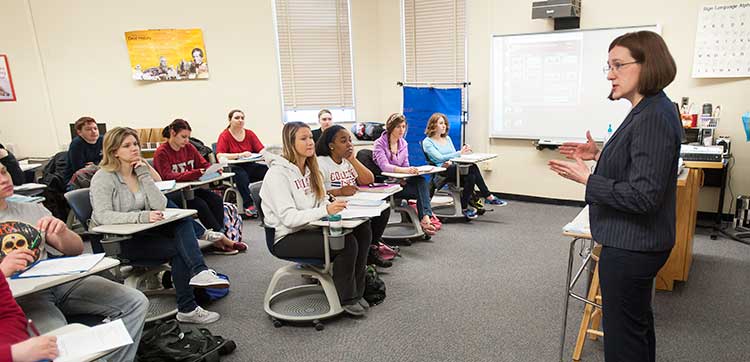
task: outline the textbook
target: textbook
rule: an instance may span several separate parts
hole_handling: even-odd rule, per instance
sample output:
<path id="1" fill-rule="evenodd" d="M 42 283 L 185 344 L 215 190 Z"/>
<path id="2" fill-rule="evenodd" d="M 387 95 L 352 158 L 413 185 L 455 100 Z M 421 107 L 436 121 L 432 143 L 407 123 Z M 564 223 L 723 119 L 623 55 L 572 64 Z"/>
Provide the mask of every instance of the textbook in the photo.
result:
<path id="1" fill-rule="evenodd" d="M 361 191 L 366 192 L 387 193 L 395 191 L 400 188 L 400 184 L 394 184 L 377 183 L 364 186 L 358 186 L 358 190 Z"/>

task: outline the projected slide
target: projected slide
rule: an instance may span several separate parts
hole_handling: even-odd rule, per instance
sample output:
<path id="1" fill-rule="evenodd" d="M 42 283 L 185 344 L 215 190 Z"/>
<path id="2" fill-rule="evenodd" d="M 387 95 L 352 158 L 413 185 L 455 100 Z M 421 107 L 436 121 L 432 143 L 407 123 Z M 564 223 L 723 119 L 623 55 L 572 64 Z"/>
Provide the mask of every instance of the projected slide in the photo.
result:
<path id="1" fill-rule="evenodd" d="M 609 43 L 616 37 L 627 32 L 645 29 L 654 31 L 656 27 L 627 28 L 500 36 L 493 37 L 491 137 L 543 139 L 558 140 L 579 139 L 590 129 L 594 138 L 603 139 L 610 123 L 615 130 L 627 114 L 630 104 L 626 101 L 611 101 L 607 99 L 611 86 L 602 69 L 606 65 Z"/>

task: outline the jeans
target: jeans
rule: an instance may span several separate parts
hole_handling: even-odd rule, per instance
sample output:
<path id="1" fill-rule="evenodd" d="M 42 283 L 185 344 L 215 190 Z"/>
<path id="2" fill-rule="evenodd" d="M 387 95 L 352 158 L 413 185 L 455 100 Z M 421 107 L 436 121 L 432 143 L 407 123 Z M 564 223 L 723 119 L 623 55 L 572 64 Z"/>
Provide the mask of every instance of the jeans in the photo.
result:
<path id="1" fill-rule="evenodd" d="M 606 361 L 629 362 L 655 362 L 655 338 L 653 314 L 651 306 L 652 291 L 654 278 L 669 257 L 671 250 L 655 252 L 640 252 L 604 246 L 600 254 L 599 271 L 603 310 L 604 351 Z"/>
<path id="2" fill-rule="evenodd" d="M 431 217 L 433 214 L 431 207 L 430 189 L 428 183 L 423 176 L 414 176 L 406 179 L 406 185 L 403 190 L 394 196 L 399 199 L 410 198 L 415 198 L 417 202 L 417 212 L 420 220 L 426 215 Z"/>
<path id="3" fill-rule="evenodd" d="M 372 238 L 370 220 L 354 228 L 345 238 L 344 250 L 332 251 L 333 265 L 333 279 L 340 301 L 342 305 L 350 305 L 358 302 L 364 296 L 366 263 Z M 324 259 L 323 236 L 321 229 L 305 229 L 285 236 L 274 244 L 274 254 L 279 257 L 286 258 L 313 258 Z"/>
<path id="4" fill-rule="evenodd" d="M 252 205 L 252 200 L 249 189 L 249 185 L 250 183 L 263 180 L 268 169 L 266 165 L 253 162 L 248 162 L 231 165 L 231 171 L 235 173 L 234 180 L 239 192 L 243 199 L 243 207 L 246 209 Z"/>
<path id="5" fill-rule="evenodd" d="M 472 163 L 469 167 L 467 175 L 461 176 L 461 185 L 463 189 L 461 199 L 461 203 L 462 209 L 466 209 L 476 186 L 479 190 L 480 196 L 485 198 L 490 196 L 491 194 L 477 165 Z M 457 164 L 451 164 L 445 173 L 449 182 L 456 183 L 456 170 Z"/>
<path id="6" fill-rule="evenodd" d="M 68 324 L 65 315 L 94 315 L 112 320 L 121 319 L 133 340 L 133 344 L 121 348 L 107 357 L 108 361 L 134 361 L 142 332 L 148 307 L 148 300 L 140 291 L 95 275 L 75 281 L 50 288 L 22 297 L 17 300 L 28 318 L 32 319 L 41 333 L 45 333 L 64 326 Z"/>
<path id="7" fill-rule="evenodd" d="M 186 201 L 187 209 L 194 209 L 198 211 L 198 218 L 205 227 L 214 231 L 220 232 L 224 233 L 224 211 L 222 198 L 208 189 L 200 188 L 194 190 L 194 198 Z M 172 207 L 180 207 L 175 205 L 181 205 L 182 200 L 180 194 L 176 193 L 172 193 L 167 196 L 173 202 L 167 206 Z"/>
<path id="8" fill-rule="evenodd" d="M 202 271 L 208 269 L 198 244 L 196 235 L 204 229 L 196 222 L 190 218 L 184 218 L 177 221 L 133 235 L 131 239 L 121 243 L 121 256 L 132 261 L 136 264 L 140 261 L 169 261 L 172 268 L 172 276 L 176 293 L 177 304 L 179 312 L 188 313 L 197 307 L 193 289 L 189 284 L 190 278 Z"/>

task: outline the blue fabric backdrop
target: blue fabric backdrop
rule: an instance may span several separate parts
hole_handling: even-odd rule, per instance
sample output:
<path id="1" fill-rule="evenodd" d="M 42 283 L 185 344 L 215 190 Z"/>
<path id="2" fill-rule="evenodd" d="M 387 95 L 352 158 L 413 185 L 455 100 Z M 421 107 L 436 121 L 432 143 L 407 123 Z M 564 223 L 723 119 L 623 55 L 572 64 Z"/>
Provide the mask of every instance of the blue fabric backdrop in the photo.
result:
<path id="1" fill-rule="evenodd" d="M 461 121 L 462 105 L 461 88 L 446 89 L 407 87 L 403 87 L 403 113 L 406 118 L 408 126 L 405 138 L 409 146 L 409 159 L 411 165 L 418 166 L 427 164 L 420 142 L 426 137 L 424 133 L 429 117 L 437 111 L 447 116 L 449 124 L 449 135 L 458 151 L 461 146 Z"/>

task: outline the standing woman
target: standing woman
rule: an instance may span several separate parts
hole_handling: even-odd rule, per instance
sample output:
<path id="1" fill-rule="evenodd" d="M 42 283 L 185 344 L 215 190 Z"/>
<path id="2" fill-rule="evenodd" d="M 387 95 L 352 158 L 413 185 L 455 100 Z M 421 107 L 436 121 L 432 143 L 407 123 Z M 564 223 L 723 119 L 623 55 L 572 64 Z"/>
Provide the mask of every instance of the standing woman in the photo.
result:
<path id="1" fill-rule="evenodd" d="M 92 204 L 92 227 L 107 224 L 153 223 L 164 219 L 163 211 L 167 205 L 167 200 L 155 184 L 155 180 L 160 180 L 158 173 L 141 158 L 138 138 L 135 130 L 125 127 L 116 127 L 105 134 L 103 142 L 103 157 L 100 165 L 101 169 L 92 177 L 90 193 Z M 193 287 L 202 288 L 229 288 L 229 282 L 217 276 L 215 271 L 207 267 L 198 245 L 192 219 L 188 217 L 142 232 L 135 234 L 121 245 L 121 257 L 131 260 L 169 260 L 172 268 L 172 273 L 178 307 L 177 321 L 202 324 L 214 322 L 220 318 L 220 314 L 202 309 L 196 302 Z"/>
<path id="2" fill-rule="evenodd" d="M 353 196 L 358 190 L 358 185 L 367 185 L 374 182 L 374 174 L 355 157 L 352 141 L 352 134 L 346 129 L 338 124 L 325 129 L 316 145 L 316 152 L 326 192 L 333 197 L 346 196 Z M 367 263 L 386 268 L 392 266 L 392 261 L 382 259 L 378 252 L 377 246 L 382 240 L 382 236 L 387 226 L 391 210 L 387 207 L 380 215 L 371 219 L 372 243 L 370 247 Z"/>
<path id="3" fill-rule="evenodd" d="M 386 122 L 386 129 L 374 143 L 373 150 L 373 160 L 383 172 L 391 172 L 413 174 L 418 175 L 417 167 L 411 167 L 408 158 L 408 145 L 404 137 L 407 125 L 405 116 L 395 112 L 389 116 Z M 437 228 L 434 224 L 438 223 L 437 218 L 433 215 L 429 187 L 424 177 L 420 176 L 406 177 L 406 186 L 397 196 L 415 197 L 417 201 L 417 211 L 420 221 L 420 225 L 425 233 L 430 236 L 436 234 Z"/>
<path id="4" fill-rule="evenodd" d="M 281 257 L 308 258 L 316 258 L 320 259 L 324 257 L 324 239 L 320 228 L 309 228 L 308 224 L 328 215 L 338 214 L 347 206 L 345 201 L 328 202 L 315 153 L 315 146 L 309 126 L 301 122 L 290 122 L 283 126 L 283 152 L 281 157 L 275 156 L 268 156 L 270 168 L 260 190 L 266 226 L 275 230 L 274 241 L 274 254 Z M 343 249 L 333 253 L 333 279 L 343 310 L 352 315 L 364 315 L 367 304 L 364 298 L 366 260 L 371 239 L 370 222 L 367 221 L 353 229 L 353 233 L 347 234 Z"/>
<path id="5" fill-rule="evenodd" d="M 470 154 L 472 151 L 468 145 L 464 145 L 459 152 L 456 150 L 451 139 L 448 135 L 449 127 L 446 116 L 441 113 L 433 113 L 429 119 L 425 132 L 426 137 L 422 142 L 422 146 L 431 163 L 437 166 L 442 166 L 448 168 L 445 172 L 449 180 L 455 182 L 456 172 L 457 165 L 452 163 L 450 160 L 465 154 Z M 463 191 L 461 199 L 462 211 L 465 217 L 471 219 L 476 218 L 477 214 L 476 210 L 469 207 L 475 186 L 479 188 L 480 195 L 487 203 L 504 207 L 507 203 L 495 197 L 489 190 L 477 165 L 471 164 L 468 170 L 468 174 L 462 178 Z"/>
<path id="6" fill-rule="evenodd" d="M 197 181 L 211 164 L 203 158 L 195 147 L 190 142 L 191 128 L 187 121 L 180 119 L 176 119 L 164 129 L 161 135 L 169 141 L 161 144 L 154 153 L 153 163 L 155 168 L 163 180 L 175 180 L 179 182 Z M 235 242 L 229 239 L 223 234 L 225 230 L 224 221 L 224 208 L 222 198 L 206 188 L 198 188 L 193 190 L 194 198 L 186 200 L 187 208 L 198 210 L 198 217 L 202 224 L 208 229 L 201 238 L 207 240 L 212 241 L 217 249 L 230 252 L 234 250 L 243 251 L 247 249 L 247 245 L 243 242 Z M 181 200 L 177 193 L 172 193 L 170 199 L 177 204 L 181 204 Z"/>
<path id="7" fill-rule="evenodd" d="M 641 31 L 625 34 L 612 41 L 609 48 L 608 64 L 604 69 L 612 85 L 609 100 L 627 99 L 632 105 L 630 112 L 603 149 L 599 150 L 587 131 L 588 142 L 584 144 L 568 143 L 562 145 L 560 152 L 576 162 L 551 160 L 549 164 L 551 169 L 563 177 L 585 185 L 585 200 L 588 205 L 592 237 L 603 246 L 599 261 L 599 272 L 603 302 L 603 320 L 605 361 L 655 361 L 655 339 L 651 293 L 654 278 L 669 256 L 675 240 L 676 178 L 682 129 L 675 107 L 662 90 L 675 79 L 676 65 L 663 39 L 654 32 Z M 583 160 L 599 161 L 592 175 Z"/>
<path id="8" fill-rule="evenodd" d="M 244 128 L 245 124 L 245 114 L 240 110 L 235 109 L 229 112 L 228 116 L 229 124 L 225 130 L 219 135 L 216 148 L 217 158 L 225 158 L 231 160 L 248 157 L 253 153 L 259 153 L 264 150 L 264 145 L 260 141 L 253 131 Z M 235 174 L 234 178 L 238 189 L 243 199 L 243 205 L 246 216 L 253 217 L 257 216 L 257 212 L 254 210 L 249 188 L 249 183 L 263 180 L 268 169 L 266 165 L 255 163 L 257 162 L 248 162 L 232 165 L 231 168 Z"/>
<path id="9" fill-rule="evenodd" d="M 324 131 L 333 125 L 332 114 L 330 110 L 326 109 L 322 109 L 318 114 L 318 123 L 320 124 L 320 128 L 312 131 L 313 139 L 317 143 L 321 136 L 323 131 Z"/>

